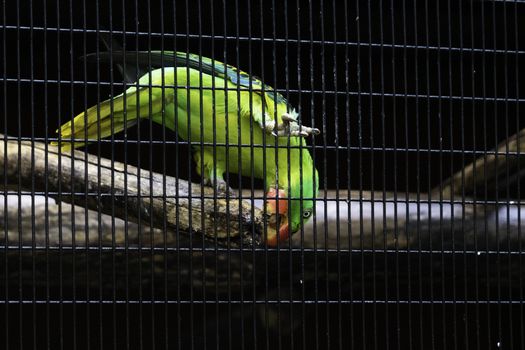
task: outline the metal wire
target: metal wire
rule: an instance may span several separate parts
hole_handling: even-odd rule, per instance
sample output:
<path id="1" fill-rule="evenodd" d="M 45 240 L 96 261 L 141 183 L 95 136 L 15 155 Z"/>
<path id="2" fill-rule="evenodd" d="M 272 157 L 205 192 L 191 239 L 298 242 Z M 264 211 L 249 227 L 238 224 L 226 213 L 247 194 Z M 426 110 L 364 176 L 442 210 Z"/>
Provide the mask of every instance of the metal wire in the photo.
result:
<path id="1" fill-rule="evenodd" d="M 446 349 L 525 348 L 522 210 L 522 111 L 525 100 L 519 81 L 525 49 L 522 35 L 525 16 L 524 1 L 362 1 L 310 0 L 306 2 L 198 0 L 151 2 L 47 0 L 2 2 L 2 128 L 4 147 L 2 192 L 0 305 L 3 348 L 63 349 L 102 348 L 187 348 Z M 305 146 L 262 132 L 254 114 L 273 116 L 280 107 L 260 104 L 283 96 L 300 115 L 302 124 L 320 128 L 322 135 L 305 138 Z M 277 194 L 277 207 L 287 202 L 287 217 L 302 216 L 307 201 L 314 201 L 314 214 L 288 241 L 279 236 L 275 247 L 264 244 L 270 225 L 270 187 L 299 183 L 300 193 Z M 49 142 L 68 142 L 69 138 L 53 131 L 77 114 L 87 122 L 91 106 L 96 106 L 96 132 L 80 131 L 90 144 L 80 156 L 56 155 Z M 116 118 L 107 119 L 111 135 L 101 140 L 104 130 L 103 102 L 110 98 L 110 115 L 118 115 L 118 95 L 123 93 L 123 113 L 144 120 L 135 126 L 126 117 L 122 134 Z M 160 67 L 152 67 L 156 52 L 174 51 L 201 56 L 194 68 L 162 55 Z M 268 86 L 234 83 L 246 78 L 241 71 L 231 71 L 230 81 L 219 75 L 231 65 L 261 80 Z M 216 183 L 223 177 L 234 193 L 205 190 L 205 180 Z M 304 192 L 311 182 L 320 189 L 316 197 Z M 218 75 L 206 75 L 207 59 L 212 57 L 211 68 Z M 127 81 L 130 70 L 145 78 Z M 122 51 L 131 53 L 137 61 L 123 59 Z M 118 169 L 110 180 L 103 177 L 110 169 Z M 215 222 L 208 236 L 201 234 L 211 222 Z M 319 179 L 304 176 L 317 168 Z M 94 62 L 77 58 L 94 53 Z M 149 51 L 142 63 L 137 51 Z M 37 155 L 45 154 L 43 171 Z M 157 112 L 155 98 L 164 101 Z M 156 81 L 154 68 L 162 72 Z"/>

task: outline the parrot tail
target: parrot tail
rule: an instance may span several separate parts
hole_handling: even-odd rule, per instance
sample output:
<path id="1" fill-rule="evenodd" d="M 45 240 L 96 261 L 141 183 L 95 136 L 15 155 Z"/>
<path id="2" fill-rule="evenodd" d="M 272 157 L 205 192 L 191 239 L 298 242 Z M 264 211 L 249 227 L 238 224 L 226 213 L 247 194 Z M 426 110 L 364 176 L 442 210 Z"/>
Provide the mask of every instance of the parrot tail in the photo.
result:
<path id="1" fill-rule="evenodd" d="M 60 146 L 62 151 L 66 151 L 72 148 L 78 148 L 96 140 L 110 136 L 130 127 L 137 124 L 137 110 L 136 105 L 132 106 L 128 105 L 126 110 L 124 110 L 124 96 L 120 95 L 115 98 L 104 101 L 99 104 L 94 106 L 79 114 L 71 121 L 64 124 L 56 131 L 60 136 L 62 141 L 50 143 L 55 146 Z M 136 98 L 135 93 L 127 96 L 128 102 L 130 98 Z"/>

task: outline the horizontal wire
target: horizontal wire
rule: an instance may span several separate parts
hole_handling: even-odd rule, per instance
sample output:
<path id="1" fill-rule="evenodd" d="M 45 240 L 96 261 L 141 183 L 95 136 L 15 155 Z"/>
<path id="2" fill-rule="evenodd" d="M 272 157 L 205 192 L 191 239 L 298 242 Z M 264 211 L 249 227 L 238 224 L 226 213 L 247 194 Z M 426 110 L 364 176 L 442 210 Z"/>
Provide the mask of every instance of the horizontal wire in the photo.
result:
<path id="1" fill-rule="evenodd" d="M 226 40 L 244 41 L 246 42 L 253 41 L 291 45 L 296 44 L 305 44 L 325 45 L 330 44 L 346 46 L 402 49 L 416 49 L 448 52 L 449 51 L 465 53 L 485 53 L 508 54 L 525 54 L 525 50 L 501 49 L 488 48 L 462 47 L 439 46 L 410 44 L 374 43 L 363 41 L 357 42 L 353 41 L 323 40 L 298 39 L 290 38 L 274 38 L 218 35 L 194 34 L 176 34 L 152 32 L 112 30 L 111 32 L 107 30 L 83 28 L 50 27 L 32 26 L 0 25 L 0 29 L 27 31 L 43 31 L 52 32 L 79 33 L 83 34 L 88 33 L 96 34 L 101 33 L 117 35 L 143 36 L 156 37 L 168 37 L 217 40 L 219 39 Z"/>
<path id="2" fill-rule="evenodd" d="M 483 156 L 494 155 L 524 157 L 525 153 L 520 151 L 508 151 L 480 150 L 438 149 L 394 147 L 345 146 L 325 145 L 312 145 L 302 146 L 266 144 L 235 144 L 235 147 L 256 148 L 280 148 L 291 149 L 298 148 L 302 149 L 337 150 L 369 151 L 378 152 L 382 152 L 386 151 L 391 152 L 430 153 L 434 153 L 442 155 L 455 154 L 461 155 L 470 154 Z M 217 143 L 194 141 L 196 142 L 160 140 L 155 140 L 109 139 L 89 139 L 88 137 L 87 142 L 93 144 L 97 142 L 106 143 L 126 144 L 169 145 L 210 146 L 215 146 L 230 147 L 232 143 Z M 59 141 L 59 138 L 47 137 L 23 137 L 5 136 L 1 139 L 12 141 Z M 60 138 L 62 142 L 76 141 L 85 143 L 86 139 L 74 139 Z M 69 156 L 66 152 L 63 156 Z"/>
<path id="3" fill-rule="evenodd" d="M 454 305 L 458 304 L 483 305 L 487 304 L 510 305 L 523 305 L 525 301 L 519 300 L 470 300 L 472 299 L 437 300 L 416 300 L 418 299 L 404 300 L 360 299 L 360 298 L 335 300 L 323 299 L 284 299 L 279 300 L 271 299 L 247 299 L 243 300 L 235 299 L 217 299 L 205 300 L 193 298 L 191 299 L 172 299 L 152 300 L 146 299 L 143 295 L 143 299 L 138 300 L 132 299 L 88 299 L 75 298 L 74 300 L 66 299 L 57 300 L 55 299 L 24 299 L 10 300 L 0 299 L 0 304 L 92 304 L 163 304 L 195 304 L 199 305 L 204 304 L 208 305 L 219 304 L 245 304 L 249 305 L 258 304 L 258 305 L 265 304 L 282 305 L 297 304 L 295 305 L 306 304 L 322 305 L 329 304 L 335 305 L 344 304 L 411 304 L 434 305 L 439 304 Z"/>
<path id="4" fill-rule="evenodd" d="M 348 93 L 345 91 L 327 90 L 325 91 L 313 89 L 304 89 L 300 90 L 291 88 L 289 89 L 273 89 L 279 93 L 312 94 L 320 94 L 349 96 L 364 96 L 383 97 L 421 99 L 432 99 L 462 101 L 491 102 L 520 103 L 525 102 L 525 98 L 515 97 L 492 97 L 445 95 L 426 94 L 422 92 L 418 92 L 418 94 L 402 93 L 390 93 L 358 91 L 354 91 L 350 90 Z M 166 87 L 166 86 L 151 84 L 140 84 L 117 82 L 113 82 L 99 81 L 101 82 L 63 79 L 59 80 L 53 79 L 40 79 L 18 78 L 6 77 L 1 80 L 11 83 L 20 83 L 18 82 L 49 84 L 70 84 L 84 86 L 112 86 L 141 87 L 151 87 L 171 89 L 179 88 L 180 89 L 190 89 L 222 91 L 226 90 L 234 92 L 241 91 L 254 91 L 248 88 L 238 87 L 234 88 L 222 87 L 200 87 L 183 85 Z"/>
<path id="5" fill-rule="evenodd" d="M 267 247 L 237 247 L 233 252 L 231 248 L 218 246 L 208 247 L 193 247 L 193 248 L 181 246 L 177 247 L 159 246 L 149 247 L 125 246 L 110 246 L 106 245 L 100 246 L 74 246 L 63 244 L 59 245 L 42 246 L 40 245 L 0 245 L 0 249 L 8 251 L 62 251 L 66 252 L 70 251 L 81 252 L 89 251 L 104 252 L 108 253 L 113 252 L 156 252 L 161 253 L 166 252 L 186 252 L 199 253 L 206 252 L 213 253 L 218 252 L 231 254 L 234 253 L 257 253 L 266 254 L 266 252 L 295 253 L 307 253 L 318 254 L 319 252 L 336 254 L 347 253 L 351 254 L 358 253 L 368 253 L 374 255 L 382 254 L 391 255 L 399 254 L 404 255 L 431 255 L 442 254 L 456 256 L 459 254 L 464 255 L 471 255 L 479 257 L 488 255 L 525 256 L 525 251 L 517 250 L 467 250 L 455 249 L 456 250 L 445 249 L 441 250 L 437 249 L 433 250 L 423 249 L 419 250 L 409 249 L 384 249 L 380 247 L 373 249 L 365 249 L 325 248 L 319 247 L 315 248 L 301 247 L 292 248 L 285 246 L 277 248 Z M 218 243 L 226 243 L 226 239 L 217 239 Z M 238 237 L 230 237 L 231 240 Z"/>
<path id="6" fill-rule="evenodd" d="M 515 206 L 521 208 L 522 204 L 518 204 L 518 200 L 503 201 L 472 199 L 442 199 L 407 199 L 393 199 L 387 198 L 383 200 L 381 194 L 376 195 L 374 199 L 353 197 L 343 198 L 340 193 L 339 198 L 305 197 L 293 197 L 279 196 L 279 198 L 285 200 L 289 199 L 296 200 L 311 200 L 317 202 L 333 202 L 376 203 L 392 203 L 400 205 L 404 204 L 419 204 L 422 208 L 429 204 L 455 205 L 453 204 L 492 205 L 502 207 Z M 229 199 L 230 201 L 247 200 L 263 200 L 268 197 L 258 196 L 250 196 L 244 195 L 240 196 L 212 195 L 202 195 L 198 193 L 194 195 L 160 195 L 148 194 L 144 195 L 132 194 L 133 198 L 143 198 L 147 199 L 151 198 L 166 199 Z M 56 196 L 60 195 L 64 196 L 93 197 L 127 197 L 122 193 L 105 193 L 91 192 L 47 191 L 21 192 L 9 191 L 2 191 L 2 195 L 15 196 L 47 195 Z M 342 193 L 349 190 L 343 189 Z M 233 189 L 234 192 L 239 189 Z M 435 197 L 440 196 L 437 193 Z"/>

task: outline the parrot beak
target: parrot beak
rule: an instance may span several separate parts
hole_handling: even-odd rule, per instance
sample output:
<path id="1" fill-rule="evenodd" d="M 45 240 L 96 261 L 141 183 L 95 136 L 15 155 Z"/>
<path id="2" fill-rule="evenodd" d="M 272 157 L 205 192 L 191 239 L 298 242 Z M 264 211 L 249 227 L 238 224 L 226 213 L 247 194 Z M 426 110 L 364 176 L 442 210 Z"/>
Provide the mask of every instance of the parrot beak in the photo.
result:
<path id="1" fill-rule="evenodd" d="M 266 211 L 270 216 L 268 222 L 267 245 L 274 247 L 280 242 L 285 241 L 289 236 L 288 213 L 288 205 L 287 196 L 284 190 L 272 188 L 267 192 Z"/>

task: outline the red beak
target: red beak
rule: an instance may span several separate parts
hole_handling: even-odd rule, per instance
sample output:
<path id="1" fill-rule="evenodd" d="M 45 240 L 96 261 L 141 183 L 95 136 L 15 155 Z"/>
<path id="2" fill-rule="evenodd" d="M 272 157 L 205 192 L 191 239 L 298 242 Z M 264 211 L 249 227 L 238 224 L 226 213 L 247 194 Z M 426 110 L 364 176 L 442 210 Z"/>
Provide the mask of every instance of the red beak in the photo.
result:
<path id="1" fill-rule="evenodd" d="M 289 236 L 289 228 L 287 214 L 288 216 L 288 203 L 285 191 L 280 189 L 271 188 L 268 192 L 266 205 L 267 213 L 271 215 L 268 229 L 268 233 L 266 242 L 268 246 L 276 247 L 278 243 L 286 240 Z M 278 229 L 276 225 L 280 225 Z"/>
<path id="2" fill-rule="evenodd" d="M 272 247 L 276 247 L 279 243 L 284 241 L 289 238 L 289 228 L 287 223 L 285 223 L 280 226 L 278 234 L 276 234 L 272 236 L 268 235 L 267 240 L 266 242 L 268 246 Z"/>
<path id="3" fill-rule="evenodd" d="M 287 214 L 288 210 L 288 202 L 286 198 L 286 194 L 284 190 L 272 188 L 267 192 L 267 204 L 266 202 L 267 211 L 271 214 L 279 213 L 283 215 Z M 277 200 L 277 193 L 279 198 Z"/>

